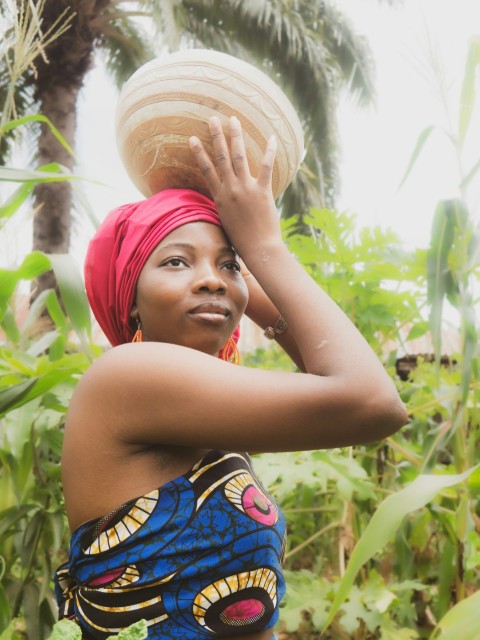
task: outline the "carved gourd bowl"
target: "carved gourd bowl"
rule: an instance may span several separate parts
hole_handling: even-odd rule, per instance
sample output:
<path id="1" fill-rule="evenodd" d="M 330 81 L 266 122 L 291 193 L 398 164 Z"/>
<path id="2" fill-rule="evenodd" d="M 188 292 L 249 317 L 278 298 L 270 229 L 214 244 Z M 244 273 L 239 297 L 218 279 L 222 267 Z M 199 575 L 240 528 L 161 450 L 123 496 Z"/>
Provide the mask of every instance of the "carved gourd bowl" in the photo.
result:
<path id="1" fill-rule="evenodd" d="M 235 114 L 242 124 L 250 170 L 255 177 L 260 167 L 268 138 L 273 134 L 277 137 L 278 147 L 272 178 L 273 193 L 276 198 L 287 188 L 299 167 L 304 151 L 302 126 L 291 103 L 275 82 L 257 68 L 235 57 L 212 50 L 188 49 L 152 60 L 137 70 L 125 84 L 119 97 L 116 118 L 116 136 L 121 157 L 128 174 L 141 193 L 147 196 L 167 188 L 190 188 L 208 194 L 208 189 L 191 153 L 188 142 L 190 135 L 198 136 L 213 157 L 213 152 L 207 123 L 211 116 L 217 115 L 228 132 L 228 119 Z"/>

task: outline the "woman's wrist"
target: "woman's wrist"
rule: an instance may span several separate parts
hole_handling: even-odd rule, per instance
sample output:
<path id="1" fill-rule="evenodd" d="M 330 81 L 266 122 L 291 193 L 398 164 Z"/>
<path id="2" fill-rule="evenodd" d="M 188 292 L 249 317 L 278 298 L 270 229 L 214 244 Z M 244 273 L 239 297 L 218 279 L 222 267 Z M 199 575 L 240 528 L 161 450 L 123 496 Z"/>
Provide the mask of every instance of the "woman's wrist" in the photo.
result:
<path id="1" fill-rule="evenodd" d="M 251 244 L 249 248 L 241 254 L 242 259 L 245 263 L 249 271 L 253 274 L 255 278 L 260 279 L 262 271 L 268 268 L 271 261 L 280 258 L 292 259 L 291 255 L 281 238 L 276 239 L 274 238 L 268 241 L 263 241 Z"/>

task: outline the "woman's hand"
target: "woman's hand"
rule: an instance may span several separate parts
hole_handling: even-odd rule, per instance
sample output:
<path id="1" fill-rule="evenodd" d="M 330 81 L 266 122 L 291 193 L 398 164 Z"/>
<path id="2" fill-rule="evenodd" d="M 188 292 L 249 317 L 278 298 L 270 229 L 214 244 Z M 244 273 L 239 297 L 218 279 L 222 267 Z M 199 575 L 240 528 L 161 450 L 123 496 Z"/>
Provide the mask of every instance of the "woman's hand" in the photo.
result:
<path id="1" fill-rule="evenodd" d="M 229 149 L 219 118 L 214 116 L 209 122 L 215 156 L 215 164 L 198 138 L 194 136 L 190 139 L 190 145 L 208 188 L 217 207 L 222 223 L 229 238 L 237 251 L 247 263 L 251 254 L 257 254 L 262 245 L 266 247 L 282 242 L 277 212 L 271 188 L 272 176 L 276 150 L 276 141 L 273 136 L 269 139 L 258 175 L 255 179 L 250 173 L 240 121 L 234 115 L 229 122 L 230 145 Z"/>

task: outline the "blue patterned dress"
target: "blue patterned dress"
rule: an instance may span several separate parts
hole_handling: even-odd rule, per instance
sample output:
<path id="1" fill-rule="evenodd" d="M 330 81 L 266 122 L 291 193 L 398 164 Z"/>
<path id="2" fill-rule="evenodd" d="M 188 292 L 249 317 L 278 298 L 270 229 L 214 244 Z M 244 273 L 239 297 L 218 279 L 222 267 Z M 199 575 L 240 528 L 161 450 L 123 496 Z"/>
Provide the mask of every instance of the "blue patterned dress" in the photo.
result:
<path id="1" fill-rule="evenodd" d="M 72 534 L 69 561 L 57 570 L 55 580 L 60 616 L 75 619 L 81 625 L 84 638 L 102 640 L 143 618 L 149 626 L 149 640 L 199 640 L 203 638 L 225 638 L 257 632 L 273 627 L 278 619 L 278 607 L 286 589 L 281 568 L 285 544 L 285 522 L 276 505 L 255 476 L 248 455 L 212 450 L 187 473 L 136 499 L 130 501 L 106 516 L 83 524 Z"/>

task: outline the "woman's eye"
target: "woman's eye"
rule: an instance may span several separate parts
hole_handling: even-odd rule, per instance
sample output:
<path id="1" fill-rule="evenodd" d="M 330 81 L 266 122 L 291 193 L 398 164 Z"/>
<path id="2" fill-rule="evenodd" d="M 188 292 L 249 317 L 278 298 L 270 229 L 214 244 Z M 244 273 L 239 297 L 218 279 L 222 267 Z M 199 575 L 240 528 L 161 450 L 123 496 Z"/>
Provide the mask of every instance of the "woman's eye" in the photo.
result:
<path id="1" fill-rule="evenodd" d="M 232 261 L 234 262 L 229 262 L 224 265 L 228 270 L 230 270 L 240 272 L 240 265 L 238 262 Z"/>
<path id="2" fill-rule="evenodd" d="M 180 266 L 185 265 L 185 261 L 182 259 L 178 258 L 174 257 L 176 258 L 171 258 L 167 260 L 162 263 L 162 266 L 171 266 L 176 267 Z"/>

